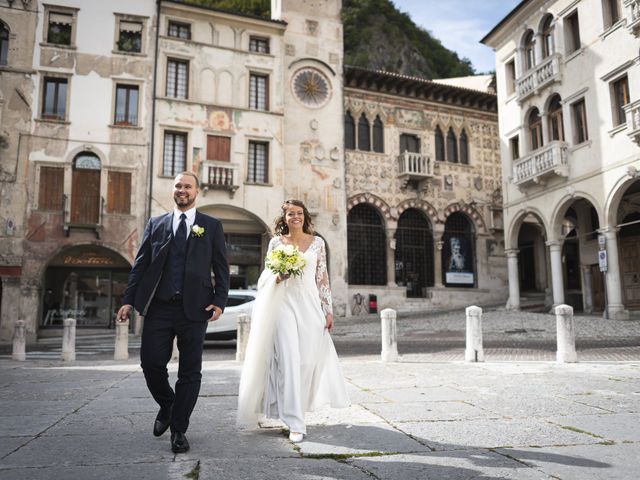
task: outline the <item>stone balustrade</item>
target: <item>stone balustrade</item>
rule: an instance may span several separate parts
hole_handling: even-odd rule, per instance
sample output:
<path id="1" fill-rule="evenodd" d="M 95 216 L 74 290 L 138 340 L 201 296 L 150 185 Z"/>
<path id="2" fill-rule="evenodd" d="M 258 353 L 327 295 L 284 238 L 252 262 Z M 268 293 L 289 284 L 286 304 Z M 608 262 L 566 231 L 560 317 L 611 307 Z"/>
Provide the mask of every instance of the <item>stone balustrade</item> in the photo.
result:
<path id="1" fill-rule="evenodd" d="M 627 12 L 627 27 L 632 34 L 639 36 L 640 34 L 640 0 L 625 0 L 624 4 L 626 8 Z"/>
<path id="2" fill-rule="evenodd" d="M 433 176 L 433 168 L 431 160 L 429 156 L 418 153 L 405 151 L 398 156 L 399 168 L 399 176 L 408 176 L 416 179 L 429 178 Z"/>
<path id="3" fill-rule="evenodd" d="M 555 54 L 543 60 L 540 64 L 536 65 L 520 78 L 516 80 L 516 86 L 518 101 L 521 102 L 528 97 L 548 85 L 556 81 L 560 81 L 560 54 Z"/>
<path id="4" fill-rule="evenodd" d="M 560 141 L 554 141 L 536 150 L 515 163 L 513 166 L 511 182 L 518 186 L 521 186 L 530 182 L 537 183 L 542 183 L 543 179 L 548 176 L 554 174 L 560 176 L 567 177 L 569 172 L 567 158 L 567 143 Z"/>
<path id="5" fill-rule="evenodd" d="M 213 161 L 207 160 L 202 163 L 201 178 L 202 187 L 205 191 L 209 189 L 216 189 L 229 190 L 231 197 L 239 187 L 239 179 L 238 170 L 236 166 L 227 162 Z"/>
<path id="6" fill-rule="evenodd" d="M 640 99 L 625 106 L 627 131 L 629 137 L 639 145 L 640 145 Z"/>

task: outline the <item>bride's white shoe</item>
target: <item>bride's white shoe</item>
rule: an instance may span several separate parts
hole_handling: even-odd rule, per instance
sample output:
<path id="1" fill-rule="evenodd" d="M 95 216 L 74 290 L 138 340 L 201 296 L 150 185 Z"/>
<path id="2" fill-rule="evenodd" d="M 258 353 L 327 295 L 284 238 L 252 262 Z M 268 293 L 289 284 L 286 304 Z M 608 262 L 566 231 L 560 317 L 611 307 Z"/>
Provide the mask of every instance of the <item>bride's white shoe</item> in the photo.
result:
<path id="1" fill-rule="evenodd" d="M 294 432 L 290 432 L 289 436 L 289 440 L 295 443 L 298 443 L 302 441 L 303 439 L 303 435 L 302 433 Z"/>

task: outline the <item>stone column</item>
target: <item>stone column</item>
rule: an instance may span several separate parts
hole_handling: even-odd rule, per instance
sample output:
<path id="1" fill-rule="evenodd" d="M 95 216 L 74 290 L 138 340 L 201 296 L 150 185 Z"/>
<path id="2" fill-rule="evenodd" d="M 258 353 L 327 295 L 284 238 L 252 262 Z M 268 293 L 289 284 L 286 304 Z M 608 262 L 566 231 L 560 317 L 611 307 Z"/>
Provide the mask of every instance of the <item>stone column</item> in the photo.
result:
<path id="1" fill-rule="evenodd" d="M 67 318 L 63 320 L 63 329 L 62 348 L 61 359 L 64 361 L 75 361 L 76 357 L 75 345 L 76 335 L 76 320 L 73 318 Z"/>
<path id="2" fill-rule="evenodd" d="M 116 321 L 115 326 L 115 337 L 114 360 L 127 360 L 129 357 L 128 346 L 129 324 L 129 319 L 123 321 Z"/>
<path id="3" fill-rule="evenodd" d="M 436 241 L 434 244 L 434 286 L 437 288 L 443 288 L 444 286 L 442 279 L 443 275 L 442 268 L 442 251 L 444 243 L 443 241 Z"/>
<path id="4" fill-rule="evenodd" d="M 609 227 L 601 230 L 606 239 L 607 263 L 607 271 L 605 276 L 606 282 L 607 308 L 608 318 L 612 319 L 623 320 L 629 318 L 629 312 L 625 310 L 622 300 L 622 285 L 619 264 L 618 244 L 617 233 L 618 229 Z"/>
<path id="5" fill-rule="evenodd" d="M 519 249 L 509 249 L 505 251 L 507 256 L 508 278 L 509 292 L 509 296 L 506 309 L 516 311 L 520 310 L 520 290 L 519 281 L 518 258 Z"/>
<path id="6" fill-rule="evenodd" d="M 245 358 L 248 342 L 250 331 L 250 319 L 248 315 L 244 313 L 240 313 L 242 314 L 238 314 L 237 321 L 236 355 L 236 361 L 243 362 Z"/>
<path id="7" fill-rule="evenodd" d="M 546 244 L 548 245 L 550 253 L 551 274 L 553 297 L 553 308 L 564 303 L 564 288 L 563 273 L 561 252 L 562 248 L 562 243 L 558 241 L 548 241 Z"/>
<path id="8" fill-rule="evenodd" d="M 381 329 L 382 337 L 381 341 L 382 343 L 381 358 L 382 362 L 395 362 L 398 358 L 396 327 L 396 311 L 392 309 L 385 309 L 381 311 Z"/>
<path id="9" fill-rule="evenodd" d="M 387 228 L 386 232 L 387 238 L 387 285 L 390 287 L 396 287 L 397 285 L 396 281 L 395 266 L 395 254 L 396 242 L 395 238 L 396 228 Z"/>
<path id="10" fill-rule="evenodd" d="M 26 336 L 25 332 L 26 326 L 26 322 L 23 320 L 16 320 L 14 328 L 13 344 L 12 355 L 12 359 L 18 361 L 26 361 Z"/>
<path id="11" fill-rule="evenodd" d="M 581 265 L 582 274 L 583 300 L 583 309 L 585 313 L 593 313 L 593 299 L 592 280 L 591 267 L 588 265 Z"/>

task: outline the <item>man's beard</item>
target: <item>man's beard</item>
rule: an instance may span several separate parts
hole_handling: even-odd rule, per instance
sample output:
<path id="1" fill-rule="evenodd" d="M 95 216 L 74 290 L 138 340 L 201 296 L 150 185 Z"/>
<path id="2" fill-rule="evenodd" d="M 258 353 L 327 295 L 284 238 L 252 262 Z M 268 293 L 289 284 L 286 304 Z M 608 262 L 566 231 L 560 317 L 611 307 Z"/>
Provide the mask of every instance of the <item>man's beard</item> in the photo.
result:
<path id="1" fill-rule="evenodd" d="M 188 207 L 192 206 L 195 201 L 195 198 L 187 197 L 189 196 L 181 197 L 177 195 L 174 195 L 174 201 L 178 207 Z"/>

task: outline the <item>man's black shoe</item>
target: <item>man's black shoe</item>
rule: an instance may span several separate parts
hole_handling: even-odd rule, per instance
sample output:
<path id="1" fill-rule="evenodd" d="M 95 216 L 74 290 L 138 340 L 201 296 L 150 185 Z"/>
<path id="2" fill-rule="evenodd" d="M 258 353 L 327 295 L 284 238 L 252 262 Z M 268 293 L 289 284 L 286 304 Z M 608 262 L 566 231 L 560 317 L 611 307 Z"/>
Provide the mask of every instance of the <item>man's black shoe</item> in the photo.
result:
<path id="1" fill-rule="evenodd" d="M 171 445 L 173 453 L 183 453 L 187 452 L 190 448 L 189 443 L 184 433 L 176 431 L 171 433 Z"/>
<path id="2" fill-rule="evenodd" d="M 171 422 L 171 409 L 167 410 L 161 409 L 158 414 L 155 420 L 153 430 L 153 434 L 158 437 L 162 435 L 169 427 Z"/>

